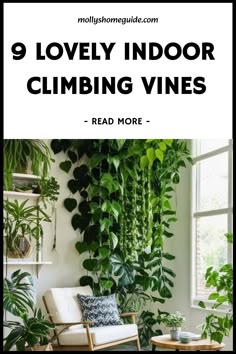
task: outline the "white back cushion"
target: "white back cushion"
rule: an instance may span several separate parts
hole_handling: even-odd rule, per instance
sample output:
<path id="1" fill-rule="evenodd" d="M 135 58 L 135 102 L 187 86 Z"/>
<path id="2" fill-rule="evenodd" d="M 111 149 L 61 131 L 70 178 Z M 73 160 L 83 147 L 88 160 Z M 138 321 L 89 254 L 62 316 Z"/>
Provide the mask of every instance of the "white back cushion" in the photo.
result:
<path id="1" fill-rule="evenodd" d="M 45 296 L 46 303 L 48 307 L 49 313 L 54 323 L 60 323 L 77 322 L 82 320 L 82 315 L 80 307 L 77 296 L 77 294 L 86 295 L 93 295 L 92 290 L 89 286 L 84 286 L 82 287 L 56 288 L 52 288 L 47 291 L 44 296 Z"/>

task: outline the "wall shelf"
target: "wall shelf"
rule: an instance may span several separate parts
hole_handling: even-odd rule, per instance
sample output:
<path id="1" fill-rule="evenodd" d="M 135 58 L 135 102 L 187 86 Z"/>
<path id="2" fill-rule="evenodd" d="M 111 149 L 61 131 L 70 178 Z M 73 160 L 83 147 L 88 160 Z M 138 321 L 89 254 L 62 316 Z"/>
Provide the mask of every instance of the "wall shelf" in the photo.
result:
<path id="1" fill-rule="evenodd" d="M 41 179 L 41 177 L 36 175 L 26 174 L 17 173 L 13 173 L 12 176 L 13 178 L 17 179 L 32 180 L 37 180 Z"/>
<path id="2" fill-rule="evenodd" d="M 44 261 L 46 262 L 42 261 L 40 262 L 28 261 L 19 260 L 15 261 L 4 261 L 4 264 L 9 265 L 50 265 L 53 263 L 50 261 Z"/>
<path id="3" fill-rule="evenodd" d="M 23 192 L 9 191 L 4 191 L 4 197 L 19 197 L 28 198 L 32 198 L 36 199 L 40 197 L 40 194 L 27 192 Z"/>
<path id="4" fill-rule="evenodd" d="M 36 275 L 38 279 L 39 273 L 43 265 L 50 265 L 54 264 L 50 261 L 38 261 L 40 262 L 30 261 L 17 260 L 15 261 L 3 261 L 4 265 L 9 266 L 15 266 L 22 265 L 20 266 L 24 265 L 22 266 L 32 265 L 36 266 Z"/>

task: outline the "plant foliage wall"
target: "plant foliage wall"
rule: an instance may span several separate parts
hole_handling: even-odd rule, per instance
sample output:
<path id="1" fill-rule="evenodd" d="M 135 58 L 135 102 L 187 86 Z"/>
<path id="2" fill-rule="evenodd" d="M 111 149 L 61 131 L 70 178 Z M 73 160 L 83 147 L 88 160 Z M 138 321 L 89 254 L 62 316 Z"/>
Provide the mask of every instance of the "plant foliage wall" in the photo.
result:
<path id="1" fill-rule="evenodd" d="M 80 278 L 80 285 L 90 285 L 96 294 L 117 293 L 120 307 L 126 311 L 131 310 L 142 310 L 139 318 L 140 334 L 141 339 L 144 344 L 150 336 L 159 333 L 153 326 L 161 321 L 158 316 L 144 308 L 144 303 L 151 301 L 163 303 L 172 296 L 171 290 L 174 285 L 173 279 L 175 274 L 171 267 L 164 265 L 176 257 L 164 251 L 164 239 L 174 236 L 169 227 L 177 221 L 176 216 L 176 211 L 171 204 L 175 185 L 180 182 L 180 168 L 186 166 L 186 161 L 191 162 L 190 154 L 185 141 L 168 139 L 130 140 L 118 140 L 52 140 L 51 147 L 55 154 L 64 151 L 66 158 L 60 164 L 60 168 L 67 173 L 72 169 L 74 178 L 68 181 L 69 196 L 64 201 L 64 205 L 68 212 L 73 212 L 71 224 L 78 236 L 75 247 L 79 255 L 86 252 L 87 257 L 82 264 L 88 274 Z M 80 162 L 85 154 L 87 158 L 87 164 Z"/>

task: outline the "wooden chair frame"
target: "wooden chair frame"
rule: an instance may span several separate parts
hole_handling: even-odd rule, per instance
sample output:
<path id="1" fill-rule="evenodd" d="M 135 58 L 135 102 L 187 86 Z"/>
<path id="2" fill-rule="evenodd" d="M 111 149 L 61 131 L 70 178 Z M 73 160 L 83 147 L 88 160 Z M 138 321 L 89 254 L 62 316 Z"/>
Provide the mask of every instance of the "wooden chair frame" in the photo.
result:
<path id="1" fill-rule="evenodd" d="M 48 308 L 45 297 L 43 295 L 42 299 L 48 315 L 51 322 L 56 326 L 63 326 L 62 330 L 54 329 L 54 334 L 50 341 L 52 343 L 53 349 L 55 351 L 75 351 L 84 350 L 93 351 L 129 342 L 136 341 L 137 351 L 141 350 L 140 346 L 139 337 L 138 335 L 115 341 L 99 345 L 94 345 L 92 335 L 90 329 L 90 324 L 93 322 L 87 321 L 82 321 L 70 323 L 55 323 L 53 320 Z M 82 345 L 60 345 L 59 335 L 69 327 L 73 326 L 73 325 L 81 324 L 85 325 L 88 342 L 88 346 Z M 132 324 L 135 324 L 135 318 L 137 314 L 136 312 L 127 312 L 129 313 L 124 313 L 119 316 L 123 317 L 123 318 L 127 317 L 131 317 Z M 52 342 L 56 339 L 58 344 L 53 344 Z"/>

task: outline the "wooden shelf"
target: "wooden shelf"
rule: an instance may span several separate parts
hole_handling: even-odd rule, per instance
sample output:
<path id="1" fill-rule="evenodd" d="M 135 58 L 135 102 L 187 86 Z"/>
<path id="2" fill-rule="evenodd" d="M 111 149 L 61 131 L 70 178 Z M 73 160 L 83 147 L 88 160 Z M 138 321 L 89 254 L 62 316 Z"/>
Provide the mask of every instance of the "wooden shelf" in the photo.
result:
<path id="1" fill-rule="evenodd" d="M 40 194 L 27 192 L 23 192 L 9 191 L 4 191 L 4 197 L 17 197 L 30 198 L 34 198 L 36 199 L 40 197 Z"/>

